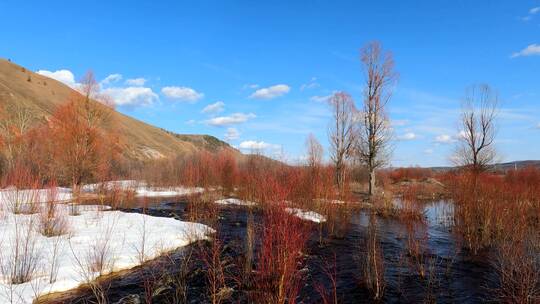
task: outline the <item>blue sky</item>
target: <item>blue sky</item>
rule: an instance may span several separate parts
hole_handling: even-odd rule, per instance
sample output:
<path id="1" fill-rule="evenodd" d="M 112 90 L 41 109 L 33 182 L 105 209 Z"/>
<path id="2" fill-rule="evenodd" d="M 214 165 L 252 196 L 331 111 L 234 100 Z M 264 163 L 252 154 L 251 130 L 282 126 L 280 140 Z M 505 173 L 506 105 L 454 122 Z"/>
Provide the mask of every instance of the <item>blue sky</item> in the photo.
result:
<path id="1" fill-rule="evenodd" d="M 392 164 L 398 166 L 420 165 L 429 166 L 448 164 L 457 125 L 460 102 L 466 87 L 476 83 L 487 83 L 498 90 L 502 103 L 498 118 L 499 128 L 497 144 L 503 160 L 540 159 L 540 0 L 506 1 L 295 1 L 5 1 L 0 1 L 0 56 L 73 85 L 89 69 L 93 70 L 104 91 L 115 98 L 119 111 L 155 125 L 180 133 L 207 133 L 226 140 L 238 147 L 263 146 L 269 155 L 281 150 L 291 160 L 303 156 L 305 138 L 312 131 L 326 148 L 328 143 L 326 131 L 330 118 L 329 108 L 321 99 L 335 91 L 348 91 L 360 104 L 363 76 L 358 58 L 359 49 L 369 41 L 376 40 L 393 52 L 400 78 L 389 107 L 390 116 L 395 122 L 395 142 Z"/>

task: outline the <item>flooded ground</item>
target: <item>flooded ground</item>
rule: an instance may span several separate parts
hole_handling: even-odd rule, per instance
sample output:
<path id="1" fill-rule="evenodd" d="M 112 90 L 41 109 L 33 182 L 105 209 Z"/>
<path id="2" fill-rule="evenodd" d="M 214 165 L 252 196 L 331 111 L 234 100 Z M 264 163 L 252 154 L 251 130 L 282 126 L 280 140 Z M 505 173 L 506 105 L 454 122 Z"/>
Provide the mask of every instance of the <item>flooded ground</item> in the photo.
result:
<path id="1" fill-rule="evenodd" d="M 491 270 L 484 259 L 472 259 L 468 253 L 461 250 L 450 230 L 453 208 L 451 203 L 444 201 L 436 201 L 422 205 L 426 221 L 411 226 L 392 218 L 377 218 L 376 223 L 381 244 L 384 254 L 386 288 L 383 303 L 483 303 L 488 297 L 486 282 Z M 335 259 L 337 290 L 339 303 L 368 303 L 372 302 L 367 290 L 361 285 L 361 273 L 359 258 L 362 254 L 370 215 L 365 211 L 354 209 L 350 218 L 350 225 L 343 237 L 331 237 L 323 233 L 323 243 L 320 242 L 318 224 L 312 224 L 312 231 L 305 258 L 304 284 L 300 292 L 301 303 L 321 303 L 321 297 L 316 286 L 322 286 L 329 291 L 331 285 L 326 269 L 333 267 Z M 180 265 L 184 255 L 188 249 L 183 249 L 166 258 L 159 259 L 120 277 L 108 280 L 106 292 L 111 303 L 144 303 L 144 294 L 148 287 L 144 279 L 150 270 L 174 260 L 172 265 Z M 240 206 L 221 206 L 217 225 L 228 255 L 234 258 L 242 255 L 241 249 L 245 239 L 249 208 Z M 195 260 L 187 279 L 188 287 L 185 292 L 188 303 L 202 303 L 207 302 L 202 262 Z M 172 217 L 184 220 L 187 218 L 187 202 L 182 199 L 155 201 L 145 212 L 155 216 Z M 67 294 L 48 303 L 84 303 L 92 300 L 91 293 L 82 291 L 75 293 Z M 154 302 L 170 302 L 175 290 L 165 288 L 160 295 L 154 298 Z M 242 294 L 233 292 L 230 303 L 248 302 Z M 262 223 L 262 213 L 254 210 L 252 214 L 255 223 Z M 424 253 L 417 257 L 411 255 L 412 243 Z M 178 267 L 159 267 L 172 274 L 179 271 Z M 141 207 L 123 210 L 129 212 L 142 212 Z"/>

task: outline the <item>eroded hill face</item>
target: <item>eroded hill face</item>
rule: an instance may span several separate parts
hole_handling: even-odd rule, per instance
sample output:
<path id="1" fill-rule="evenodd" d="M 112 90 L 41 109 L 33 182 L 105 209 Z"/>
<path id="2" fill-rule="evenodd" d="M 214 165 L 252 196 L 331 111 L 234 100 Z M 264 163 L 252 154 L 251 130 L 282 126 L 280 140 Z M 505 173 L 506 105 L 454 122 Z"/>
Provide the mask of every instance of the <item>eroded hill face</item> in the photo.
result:
<path id="1" fill-rule="evenodd" d="M 122 143 L 125 156 L 131 159 L 156 159 L 181 155 L 186 155 L 205 150 L 211 152 L 215 152 L 225 149 L 232 151 L 240 156 L 240 152 L 234 149 L 224 142 L 212 136 L 206 135 L 182 135 L 167 131 L 127 116 L 118 112 L 114 112 L 113 117 L 115 130 L 120 134 L 123 139 Z M 31 121 L 34 123 L 45 120 L 55 111 L 56 107 L 67 101 L 75 91 L 66 85 L 53 79 L 32 72 L 25 68 L 0 58 L 0 103 L 9 111 L 14 112 L 24 110 L 32 116 Z"/>

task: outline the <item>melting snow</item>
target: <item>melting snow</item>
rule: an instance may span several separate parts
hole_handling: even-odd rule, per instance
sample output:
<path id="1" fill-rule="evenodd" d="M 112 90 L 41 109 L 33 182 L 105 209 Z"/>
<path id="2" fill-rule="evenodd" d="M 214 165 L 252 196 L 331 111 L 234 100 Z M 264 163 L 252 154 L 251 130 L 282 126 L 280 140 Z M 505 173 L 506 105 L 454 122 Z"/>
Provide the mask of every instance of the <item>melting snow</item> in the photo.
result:
<path id="1" fill-rule="evenodd" d="M 318 213 L 311 211 L 306 211 L 301 209 L 295 208 L 285 208 L 286 212 L 287 212 L 301 219 L 315 222 L 316 223 L 321 223 L 326 221 L 326 218 L 322 215 Z"/>
<path id="2" fill-rule="evenodd" d="M 236 205 L 247 206 L 251 206 L 258 205 L 254 202 L 241 200 L 236 198 L 226 198 L 228 199 L 223 199 L 215 201 L 216 204 L 227 205 Z"/>
<path id="3" fill-rule="evenodd" d="M 134 191 L 136 196 L 143 197 L 165 197 L 180 196 L 205 192 L 204 189 L 199 187 L 150 187 L 145 182 L 141 182 L 134 180 L 121 180 L 117 181 L 110 181 L 103 183 L 85 185 L 82 187 L 83 191 L 90 192 L 98 191 L 101 187 L 107 190 L 113 190 L 115 189 L 127 191 Z"/>

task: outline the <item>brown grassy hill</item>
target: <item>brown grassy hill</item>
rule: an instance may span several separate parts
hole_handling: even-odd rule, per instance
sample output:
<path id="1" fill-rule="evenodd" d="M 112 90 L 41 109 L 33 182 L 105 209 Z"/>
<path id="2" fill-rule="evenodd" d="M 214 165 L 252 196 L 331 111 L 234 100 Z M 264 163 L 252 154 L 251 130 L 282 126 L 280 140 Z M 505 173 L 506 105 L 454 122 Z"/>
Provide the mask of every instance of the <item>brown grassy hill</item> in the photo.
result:
<path id="1" fill-rule="evenodd" d="M 125 155 L 130 158 L 141 159 L 169 157 L 188 154 L 203 150 L 214 152 L 224 148 L 234 151 L 240 157 L 241 153 L 231 147 L 226 143 L 212 136 L 206 135 L 179 135 L 145 123 L 115 111 L 114 116 L 115 126 L 123 138 Z M 67 101 L 73 89 L 58 81 L 32 72 L 25 68 L 0 58 L 0 103 L 8 109 L 18 109 L 23 108 L 30 112 L 35 121 L 40 121 L 53 113 L 57 106 Z"/>

